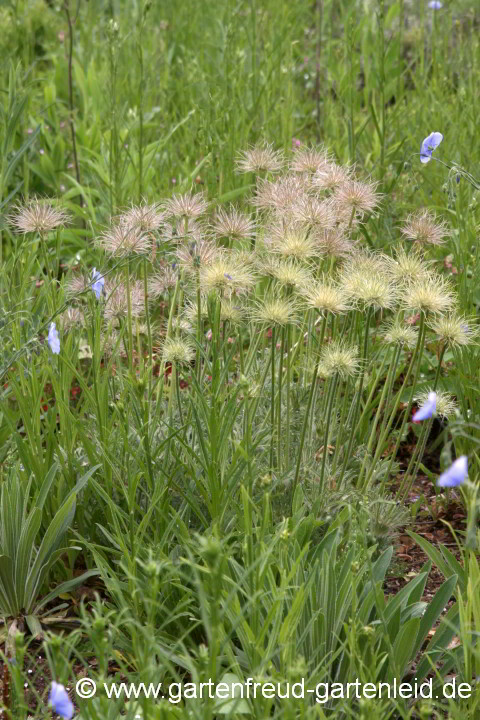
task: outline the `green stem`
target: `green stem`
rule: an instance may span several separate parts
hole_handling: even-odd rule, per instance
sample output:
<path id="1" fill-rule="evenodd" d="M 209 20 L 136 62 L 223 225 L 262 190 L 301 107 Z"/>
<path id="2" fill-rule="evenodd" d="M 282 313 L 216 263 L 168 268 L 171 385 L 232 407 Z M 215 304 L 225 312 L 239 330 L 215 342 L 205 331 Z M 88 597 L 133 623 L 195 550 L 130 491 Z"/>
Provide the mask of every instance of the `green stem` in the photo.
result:
<path id="1" fill-rule="evenodd" d="M 411 457 L 398 494 L 402 499 L 406 498 L 416 476 L 422 459 L 433 422 L 433 417 L 426 422 L 422 428 L 422 432 L 414 452 Z M 433 392 L 436 391 L 439 379 L 441 366 L 447 346 L 448 345 L 444 344 L 440 353 L 439 360 L 433 386 Z"/>
<path id="2" fill-rule="evenodd" d="M 285 450 L 286 467 L 288 470 L 289 465 L 290 451 L 290 405 L 291 397 L 290 399 L 291 387 L 291 366 L 290 357 L 291 335 L 291 325 L 288 325 L 287 330 L 286 357 L 286 386 L 287 384 L 286 393 L 286 427 Z"/>
<path id="3" fill-rule="evenodd" d="M 323 493 L 324 487 L 326 460 L 328 453 L 328 443 L 329 439 L 331 418 L 338 378 L 338 373 L 335 373 L 330 383 L 329 394 L 327 409 L 326 424 L 323 449 L 321 472 L 319 486 L 319 492 Z"/>
<path id="4" fill-rule="evenodd" d="M 132 320 L 131 295 L 130 280 L 130 263 L 128 262 L 125 268 L 126 276 L 127 307 L 127 321 L 128 343 L 128 362 L 130 373 L 133 380 L 133 343 Z"/>
<path id="5" fill-rule="evenodd" d="M 425 317 L 423 311 L 421 314 L 419 336 L 419 343 L 417 345 L 420 349 L 416 368 L 409 400 L 403 416 L 402 422 L 393 453 L 392 453 L 385 476 L 385 479 L 389 477 L 393 463 L 395 459 L 402 440 L 403 433 L 409 417 L 413 403 L 413 399 L 419 376 L 426 330 Z M 399 398 L 396 406 L 398 407 Z"/>
<path id="6" fill-rule="evenodd" d="M 282 461 L 282 449 L 281 445 L 282 431 L 282 419 L 281 406 L 282 398 L 283 376 L 283 365 L 285 348 L 286 330 L 286 326 L 282 327 L 281 340 L 278 383 L 277 412 L 277 431 L 278 435 L 277 440 L 277 463 L 279 468 L 281 469 Z"/>
<path id="7" fill-rule="evenodd" d="M 196 364 L 197 380 L 200 385 L 201 379 L 201 360 L 200 347 L 202 339 L 202 327 L 201 304 L 200 277 L 199 273 L 199 269 L 197 269 L 196 276 L 196 282 L 197 286 L 196 291 L 197 313 L 197 322 L 196 337 L 197 341 L 196 356 Z"/>
<path id="8" fill-rule="evenodd" d="M 144 303 L 146 319 L 149 354 L 149 368 L 148 372 L 149 382 L 149 388 L 148 397 L 151 397 L 152 376 L 153 360 L 153 354 L 152 341 L 150 317 L 148 303 L 148 272 L 147 259 L 144 258 L 143 266 L 144 284 Z"/>
<path id="9" fill-rule="evenodd" d="M 370 324 L 373 312 L 373 307 L 369 307 L 368 309 L 365 326 L 363 350 L 361 361 L 361 373 L 359 383 L 359 389 L 356 397 L 352 419 L 351 429 L 349 441 L 342 468 L 341 478 L 345 473 L 346 467 L 352 451 L 354 439 L 356 434 L 356 429 L 357 419 L 361 401 L 365 375 L 366 362 L 368 350 L 368 345 Z"/>
<path id="10" fill-rule="evenodd" d="M 375 465 L 378 461 L 384 449 L 385 442 L 394 420 L 396 416 L 403 392 L 407 385 L 417 358 L 420 353 L 420 359 L 423 351 L 425 320 L 423 311 L 420 317 L 420 326 L 417 343 L 408 367 L 404 380 L 400 389 L 397 394 L 394 406 L 387 423 L 380 437 L 370 471 L 366 479 L 365 487 L 368 488 L 372 477 Z M 395 455 L 398 449 L 396 446 Z M 392 467 L 390 463 L 389 470 Z"/>
<path id="11" fill-rule="evenodd" d="M 270 455 L 270 469 L 273 473 L 274 465 L 274 447 L 275 425 L 275 351 L 276 329 L 274 325 L 272 326 L 271 347 L 271 432 Z"/>
<path id="12" fill-rule="evenodd" d="M 320 354 L 319 354 L 316 361 L 306 408 L 304 418 L 299 444 L 295 474 L 292 486 L 292 504 L 294 498 L 299 476 L 307 427 L 309 421 L 310 411 L 317 381 L 318 371 L 320 360 Z M 321 342 L 323 342 L 324 335 L 327 321 L 328 313 L 326 313 L 323 319 L 321 337 Z"/>
<path id="13" fill-rule="evenodd" d="M 388 397 L 392 384 L 392 380 L 395 376 L 399 358 L 401 351 L 401 346 L 398 346 L 395 350 L 393 363 L 389 367 L 386 379 L 382 390 L 382 394 L 380 400 L 375 416 L 363 461 L 358 480 L 358 486 L 361 487 L 361 483 L 365 469 L 367 460 L 372 450 L 376 434 L 377 427 L 384 405 L 388 410 L 388 401 L 385 402 L 386 397 Z"/>

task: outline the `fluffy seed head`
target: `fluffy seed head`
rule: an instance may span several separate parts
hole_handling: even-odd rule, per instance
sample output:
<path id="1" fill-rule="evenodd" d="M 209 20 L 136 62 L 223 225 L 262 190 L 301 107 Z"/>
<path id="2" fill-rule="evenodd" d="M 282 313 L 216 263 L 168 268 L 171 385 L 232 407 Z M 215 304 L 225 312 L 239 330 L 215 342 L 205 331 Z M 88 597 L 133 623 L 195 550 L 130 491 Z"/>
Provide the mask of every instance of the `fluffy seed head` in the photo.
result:
<path id="1" fill-rule="evenodd" d="M 319 282 L 313 283 L 305 287 L 302 293 L 307 305 L 311 308 L 323 314 L 329 312 L 333 314 L 342 314 L 348 312 L 351 308 L 348 297 L 343 287 L 324 278 Z"/>
<path id="2" fill-rule="evenodd" d="M 138 227 L 131 226 L 118 222 L 113 225 L 96 240 L 97 244 L 104 249 L 107 254 L 118 257 L 123 257 L 133 253 L 140 254 L 148 253 L 152 248 L 152 241 L 147 234 L 141 231 Z"/>
<path id="3" fill-rule="evenodd" d="M 395 345 L 399 345 L 406 348 L 413 348 L 416 344 L 418 335 L 418 331 L 412 326 L 404 323 L 404 321 L 400 318 L 396 318 L 386 329 L 383 337 L 386 343 Z"/>
<path id="4" fill-rule="evenodd" d="M 376 192 L 377 183 L 371 182 L 362 182 L 355 180 L 349 180 L 341 184 L 335 189 L 334 196 L 338 208 L 345 213 L 345 218 L 352 216 L 357 219 L 362 220 L 366 214 L 373 214 L 381 199 L 381 194 Z"/>
<path id="5" fill-rule="evenodd" d="M 387 261 L 388 268 L 394 280 L 399 282 L 404 285 L 414 282 L 420 282 L 428 276 L 429 271 L 428 266 L 421 256 L 415 252 L 406 253 L 405 249 L 401 248 L 397 252 L 395 258 L 388 258 Z"/>
<path id="6" fill-rule="evenodd" d="M 355 374 L 359 364 L 357 348 L 348 345 L 340 341 L 333 341 L 323 348 L 320 359 L 318 374 L 321 377 L 327 378 L 332 376 L 338 374 L 340 378 L 345 379 Z"/>
<path id="7" fill-rule="evenodd" d="M 78 308 L 74 307 L 70 307 L 62 313 L 60 317 L 60 321 L 64 331 L 67 331 L 75 327 L 80 327 L 84 325 L 84 317 L 82 312 Z"/>
<path id="8" fill-rule="evenodd" d="M 22 205 L 18 204 L 9 218 L 10 223 L 16 231 L 24 234 L 37 232 L 41 235 L 46 234 L 56 228 L 68 224 L 71 218 L 66 211 L 56 208 L 48 201 L 35 198 Z"/>
<path id="9" fill-rule="evenodd" d="M 453 416 L 457 410 L 457 406 L 453 398 L 447 393 L 437 390 L 435 392 L 436 400 L 435 415 L 447 418 Z M 414 398 L 417 405 L 420 407 L 428 402 L 429 396 L 432 392 L 432 390 L 428 390 L 421 393 Z"/>
<path id="10" fill-rule="evenodd" d="M 319 238 L 323 253 L 328 257 L 345 257 L 352 253 L 354 249 L 354 243 L 347 237 L 342 229 L 339 227 L 327 231 L 320 235 Z"/>
<path id="11" fill-rule="evenodd" d="M 65 286 L 65 292 L 67 297 L 71 298 L 80 294 L 84 292 L 91 284 L 91 282 L 86 281 L 85 277 L 78 273 L 72 273 L 68 279 Z"/>
<path id="12" fill-rule="evenodd" d="M 190 342 L 185 339 L 177 338 L 173 337 L 166 340 L 163 347 L 163 361 L 178 364 L 188 364 L 195 358 L 195 351 Z"/>
<path id="13" fill-rule="evenodd" d="M 185 319 L 190 325 L 195 326 L 197 325 L 198 317 L 198 306 L 195 301 L 187 300 L 185 307 L 183 311 L 183 315 Z M 207 302 L 205 298 L 201 298 L 200 307 L 200 317 L 201 321 L 208 319 L 208 307 Z"/>
<path id="14" fill-rule="evenodd" d="M 107 332 L 102 333 L 100 341 L 103 355 L 108 357 L 112 355 L 114 351 L 124 354 L 126 353 L 125 340 L 116 329 L 109 327 Z"/>
<path id="15" fill-rule="evenodd" d="M 335 217 L 332 203 L 327 200 L 322 200 L 318 198 L 305 195 L 299 198 L 299 202 L 292 207 L 292 215 L 293 219 L 316 231 L 325 231 L 332 230 L 335 226 Z"/>
<path id="16" fill-rule="evenodd" d="M 227 238 L 231 241 L 239 241 L 248 239 L 252 237 L 255 231 L 255 223 L 250 216 L 240 212 L 232 205 L 228 211 L 222 209 L 218 210 L 213 223 L 211 227 L 214 234 L 220 238 Z"/>
<path id="17" fill-rule="evenodd" d="M 302 288 L 309 285 L 313 282 L 313 278 L 309 270 L 292 260 L 283 260 L 271 255 L 260 261 L 259 266 L 260 272 L 274 278 L 280 286 L 292 290 Z"/>
<path id="18" fill-rule="evenodd" d="M 105 281 L 105 288 L 106 299 L 105 308 L 105 318 L 110 319 L 127 316 L 128 308 L 128 299 L 127 290 L 122 278 L 118 277 Z M 142 281 L 132 281 L 130 284 L 130 295 L 131 311 L 132 317 L 137 317 L 142 315 L 145 309 L 144 300 L 144 286 Z"/>
<path id="19" fill-rule="evenodd" d="M 479 334 L 479 330 L 478 326 L 472 326 L 465 317 L 460 316 L 454 313 L 439 316 L 429 323 L 429 327 L 436 333 L 438 340 L 452 347 L 463 347 L 475 342 Z"/>
<path id="20" fill-rule="evenodd" d="M 307 148 L 295 151 L 294 155 L 290 164 L 290 168 L 295 172 L 313 174 L 327 168 L 332 162 L 331 158 L 325 149 Z"/>
<path id="21" fill-rule="evenodd" d="M 244 323 L 246 315 L 246 310 L 239 302 L 238 298 L 234 298 L 233 300 L 222 298 L 220 305 L 220 321 L 227 322 L 237 326 Z M 186 306 L 184 313 L 186 320 L 193 326 L 197 325 L 198 318 L 197 303 L 189 301 Z M 202 298 L 200 307 L 201 315 L 201 320 L 206 320 L 208 317 L 208 308 L 206 300 Z"/>
<path id="22" fill-rule="evenodd" d="M 213 259 L 211 263 L 200 268 L 200 281 L 202 289 L 209 292 L 214 290 L 224 292 L 228 295 L 246 292 L 254 285 L 256 279 L 253 270 L 239 258 L 235 252 L 218 251 L 217 256 Z"/>
<path id="23" fill-rule="evenodd" d="M 193 242 L 198 242 L 201 240 L 207 239 L 209 235 L 207 226 L 200 221 L 192 219 L 187 221 L 185 218 L 180 218 L 171 224 L 167 224 L 163 232 L 165 242 L 170 241 L 168 242 L 180 243 L 188 241 Z"/>
<path id="24" fill-rule="evenodd" d="M 430 312 L 435 314 L 445 313 L 451 310 L 455 303 L 455 299 L 452 287 L 444 278 L 438 275 L 430 274 L 427 278 L 419 282 L 413 283 L 405 288 L 402 298 L 404 307 L 408 310 Z"/>
<path id="25" fill-rule="evenodd" d="M 185 219 L 195 219 L 203 215 L 208 210 L 208 204 L 202 192 L 194 194 L 190 193 L 186 193 L 182 195 L 175 195 L 167 201 L 165 207 L 167 216 Z"/>
<path id="26" fill-rule="evenodd" d="M 335 163 L 330 163 L 325 167 L 316 172 L 312 179 L 312 185 L 319 190 L 324 191 L 332 191 L 340 187 L 352 179 L 351 169 L 345 168 Z"/>
<path id="27" fill-rule="evenodd" d="M 252 318 L 257 322 L 264 323 L 271 325 L 282 327 L 290 324 L 294 324 L 297 320 L 297 307 L 293 300 L 289 299 L 272 297 L 266 297 L 262 302 L 258 303 L 252 313 Z"/>
<path id="28" fill-rule="evenodd" d="M 273 145 L 268 143 L 264 143 L 249 148 L 239 153 L 236 159 L 236 171 L 239 173 L 258 173 L 269 172 L 273 173 L 278 172 L 285 166 L 285 158 L 282 152 L 273 149 Z"/>
<path id="29" fill-rule="evenodd" d="M 178 247 L 176 254 L 179 263 L 188 273 L 195 273 L 203 266 L 210 264 L 218 254 L 219 251 L 214 243 L 205 239 L 199 239 L 198 241 L 186 242 Z"/>
<path id="30" fill-rule="evenodd" d="M 165 215 L 160 209 L 158 203 L 149 204 L 143 203 L 137 206 L 133 206 L 123 213 L 118 218 L 118 223 L 125 227 L 141 234 L 157 230 L 165 224 Z"/>
<path id="31" fill-rule="evenodd" d="M 279 222 L 266 229 L 266 236 L 265 241 L 267 246 L 270 250 L 286 259 L 298 261 L 305 261 L 310 258 L 317 257 L 321 255 L 320 243 L 317 235 L 311 232 L 309 228 L 302 223 L 296 222 Z"/>
<path id="32" fill-rule="evenodd" d="M 415 242 L 422 246 L 427 245 L 441 245 L 451 233 L 446 223 L 437 219 L 435 214 L 425 209 L 424 209 L 408 215 L 406 224 L 401 228 L 401 232 L 406 238 Z"/>
<path id="33" fill-rule="evenodd" d="M 150 278 L 148 284 L 148 294 L 152 299 L 156 299 L 160 297 L 170 289 L 175 287 L 178 277 L 178 273 L 171 265 L 164 263 L 160 271 Z"/>
<path id="34" fill-rule="evenodd" d="M 172 320 L 172 330 L 177 333 L 181 333 L 189 335 L 192 331 L 192 324 L 188 321 L 186 317 L 178 316 L 174 316 Z"/>
<path id="35" fill-rule="evenodd" d="M 343 266 L 340 273 L 340 283 L 348 295 L 365 307 L 372 307 L 376 309 L 391 309 L 397 301 L 397 295 L 391 278 L 388 273 L 385 259 L 381 256 L 365 253 L 355 253 Z"/>
<path id="36" fill-rule="evenodd" d="M 266 180 L 262 180 L 258 185 L 257 192 L 252 201 L 253 205 L 262 210 L 271 211 L 280 217 L 287 218 L 293 214 L 294 209 L 307 194 L 307 188 L 306 181 L 300 176 L 286 175 L 273 182 Z"/>

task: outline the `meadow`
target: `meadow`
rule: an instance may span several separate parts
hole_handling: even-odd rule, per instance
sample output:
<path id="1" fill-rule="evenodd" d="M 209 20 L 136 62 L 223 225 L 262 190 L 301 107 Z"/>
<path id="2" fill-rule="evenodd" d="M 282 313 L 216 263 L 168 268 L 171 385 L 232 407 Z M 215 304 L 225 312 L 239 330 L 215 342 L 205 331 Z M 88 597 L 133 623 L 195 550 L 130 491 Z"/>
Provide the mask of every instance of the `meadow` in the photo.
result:
<path id="1" fill-rule="evenodd" d="M 67 720 L 269 718 L 281 720 L 478 720 L 480 716 L 480 503 L 479 204 L 480 10 L 471 0 L 181 0 L 0 0 L 1 97 L 0 106 L 0 717 L 12 720 L 63 718 Z"/>

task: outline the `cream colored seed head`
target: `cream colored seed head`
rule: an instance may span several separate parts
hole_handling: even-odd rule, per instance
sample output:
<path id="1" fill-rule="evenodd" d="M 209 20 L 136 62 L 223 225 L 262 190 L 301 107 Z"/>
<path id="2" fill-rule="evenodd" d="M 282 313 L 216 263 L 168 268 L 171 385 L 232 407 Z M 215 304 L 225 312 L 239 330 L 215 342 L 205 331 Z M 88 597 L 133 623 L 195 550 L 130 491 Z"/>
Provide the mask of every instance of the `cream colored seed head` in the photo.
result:
<path id="1" fill-rule="evenodd" d="M 374 213 L 381 200 L 382 196 L 377 190 L 377 183 L 373 182 L 363 182 L 351 179 L 341 184 L 335 190 L 334 197 L 338 207 L 345 210 L 345 214 L 362 219 L 365 215 Z"/>
<path id="2" fill-rule="evenodd" d="M 403 305 L 406 309 L 415 311 L 419 310 L 428 313 L 432 313 L 436 314 L 445 313 L 451 310 L 455 303 L 455 299 L 452 287 L 445 279 L 440 276 L 431 273 L 427 278 L 412 284 L 405 288 L 402 298 Z"/>
<path id="3" fill-rule="evenodd" d="M 167 216 L 185 219 L 195 219 L 205 214 L 208 208 L 208 203 L 203 193 L 198 193 L 194 194 L 190 193 L 186 193 L 182 195 L 175 195 L 167 201 L 165 207 Z"/>
<path id="4" fill-rule="evenodd" d="M 355 374 L 359 365 L 358 352 L 356 346 L 349 346 L 341 341 L 333 341 L 323 349 L 321 354 L 318 373 L 322 377 L 326 378 L 338 374 L 343 380 Z"/>
<path id="5" fill-rule="evenodd" d="M 194 274 L 203 266 L 212 262 L 219 252 L 214 242 L 204 239 L 197 239 L 199 240 L 189 242 L 185 241 L 178 246 L 176 254 L 179 264 L 188 272 Z"/>
<path id="6" fill-rule="evenodd" d="M 388 268 L 394 279 L 404 285 L 414 282 L 420 282 L 427 277 L 429 272 L 428 265 L 418 253 L 414 252 L 407 253 L 402 247 L 397 252 L 395 258 L 388 258 Z"/>
<path id="7" fill-rule="evenodd" d="M 219 252 L 217 256 L 213 259 L 211 263 L 200 268 L 200 282 L 202 289 L 207 292 L 214 291 L 224 291 L 229 294 L 247 292 L 255 283 L 256 277 L 252 269 L 242 262 L 234 252 Z"/>
<path id="8" fill-rule="evenodd" d="M 250 216 L 238 211 L 235 207 L 231 206 L 228 211 L 222 209 L 218 210 L 211 227 L 214 234 L 220 238 L 227 238 L 232 241 L 236 240 L 239 241 L 249 239 L 255 234 L 255 223 Z"/>
<path id="9" fill-rule="evenodd" d="M 316 172 L 312 180 L 313 186 L 319 190 L 328 191 L 333 191 L 352 179 L 352 174 L 350 169 L 341 166 L 335 163 L 330 163 L 325 167 Z"/>
<path id="10" fill-rule="evenodd" d="M 252 312 L 252 318 L 257 322 L 278 326 L 284 326 L 296 323 L 298 316 L 298 309 L 296 304 L 290 299 L 286 299 L 271 297 L 267 297 L 262 302 L 258 303 Z"/>
<path id="11" fill-rule="evenodd" d="M 290 222 L 288 223 L 278 223 L 271 226 L 267 229 L 265 243 L 270 250 L 286 259 L 298 261 L 306 261 L 321 254 L 320 247 L 320 243 L 318 237 L 313 233 L 309 229 L 305 224 L 296 222 Z"/>
<path id="12" fill-rule="evenodd" d="M 323 148 L 307 148 L 309 147 L 296 150 L 291 161 L 290 166 L 291 170 L 295 172 L 314 174 L 317 172 L 324 170 L 331 164 L 332 160 L 328 152 Z"/>
<path id="13" fill-rule="evenodd" d="M 466 318 L 453 313 L 439 316 L 432 321 L 429 326 L 436 334 L 438 339 L 452 347 L 464 347 L 475 342 L 479 334 L 479 330 L 478 326 L 471 325 Z"/>
<path id="14" fill-rule="evenodd" d="M 105 304 L 105 318 L 110 319 L 127 315 L 128 309 L 128 298 L 126 286 L 123 283 L 123 278 L 111 278 L 105 282 L 105 293 L 106 297 Z M 144 286 L 143 282 L 137 280 L 130 283 L 130 305 L 132 317 L 137 317 L 142 315 L 145 311 L 144 292 Z"/>
<path id="15" fill-rule="evenodd" d="M 84 325 L 84 315 L 78 308 L 74 307 L 70 307 L 64 311 L 60 317 L 64 330 L 69 330 L 75 327 L 80 327 Z"/>
<path id="16" fill-rule="evenodd" d="M 274 256 L 269 256 L 260 266 L 265 274 L 272 276 L 280 286 L 290 289 L 296 289 L 308 286 L 314 281 L 312 275 L 309 270 L 293 260 L 288 260 L 279 259 Z"/>
<path id="17" fill-rule="evenodd" d="M 321 313 L 343 314 L 347 312 L 352 308 L 347 294 L 342 286 L 333 283 L 324 278 L 322 281 L 311 284 L 303 289 L 302 294 L 308 307 L 316 310 Z"/>
<path id="18" fill-rule="evenodd" d="M 163 358 L 164 362 L 169 362 L 179 364 L 188 364 L 195 358 L 195 351 L 192 345 L 186 339 L 174 338 L 170 338 L 165 341 L 163 348 Z"/>
<path id="19" fill-rule="evenodd" d="M 236 171 L 240 173 L 256 173 L 269 172 L 273 173 L 278 172 L 285 166 L 285 158 L 282 152 L 274 149 L 272 144 L 267 143 L 263 143 L 256 146 L 251 147 L 239 153 L 236 159 Z"/>
<path id="20" fill-rule="evenodd" d="M 447 418 L 453 416 L 457 410 L 457 404 L 452 396 L 442 391 L 436 390 L 436 405 L 435 414 L 438 416 Z M 426 403 L 432 390 L 430 389 L 419 394 L 418 396 L 414 398 L 417 405 L 421 406 Z"/>
<path id="21" fill-rule="evenodd" d="M 388 344 L 399 345 L 406 348 L 413 348 L 416 344 L 418 336 L 418 331 L 413 326 L 405 324 L 399 317 L 388 327 L 384 335 L 384 339 Z"/>
<path id="22" fill-rule="evenodd" d="M 154 300 L 161 296 L 176 285 L 178 278 L 178 273 L 169 265 L 165 265 L 162 269 L 150 278 L 148 284 L 148 292 L 149 298 Z"/>
<path id="23" fill-rule="evenodd" d="M 165 214 L 160 209 L 158 203 L 149 204 L 143 203 L 137 206 L 133 206 L 118 217 L 118 223 L 128 228 L 141 233 L 150 232 L 157 230 L 165 224 Z"/>
<path id="24" fill-rule="evenodd" d="M 150 236 L 139 229 L 139 227 L 129 226 L 123 223 L 118 222 L 113 225 L 98 238 L 95 242 L 108 254 L 119 257 L 123 257 L 133 253 L 138 254 L 145 254 L 151 251 L 153 242 Z"/>
<path id="25" fill-rule="evenodd" d="M 24 205 L 19 204 L 15 206 L 12 214 L 9 218 L 10 223 L 16 231 L 24 234 L 36 232 L 41 235 L 44 235 L 58 227 L 64 226 L 70 222 L 70 215 L 65 211 L 55 207 L 49 202 L 37 198 L 33 198 Z"/>
<path id="26" fill-rule="evenodd" d="M 437 220 L 436 215 L 428 210 L 424 209 L 408 215 L 406 224 L 400 229 L 404 237 L 421 245 L 440 245 L 445 242 L 445 238 L 449 236 L 451 232 L 445 222 Z"/>
<path id="27" fill-rule="evenodd" d="M 376 309 L 391 309 L 397 303 L 397 294 L 384 257 L 367 253 L 355 253 L 343 266 L 340 273 L 340 282 L 347 295 L 364 306 Z"/>

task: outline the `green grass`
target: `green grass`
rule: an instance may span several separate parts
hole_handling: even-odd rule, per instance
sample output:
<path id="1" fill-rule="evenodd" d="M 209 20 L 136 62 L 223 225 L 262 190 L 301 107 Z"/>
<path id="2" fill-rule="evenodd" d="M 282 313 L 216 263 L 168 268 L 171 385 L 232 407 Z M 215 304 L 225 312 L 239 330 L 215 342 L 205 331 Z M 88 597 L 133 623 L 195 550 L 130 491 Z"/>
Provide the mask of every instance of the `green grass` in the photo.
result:
<path id="1" fill-rule="evenodd" d="M 4 657 L 17 659 L 4 670 L 3 710 L 10 720 L 49 716 L 47 689 L 52 678 L 72 689 L 83 673 L 98 682 L 96 698 L 83 701 L 71 690 L 82 720 L 125 718 L 283 718 L 477 719 L 479 658 L 478 496 L 480 419 L 478 343 L 479 269 L 479 11 L 460 0 L 433 12 L 426 3 L 341 0 L 236 0 L 166 2 L 1 0 L 0 173 L 0 378 L 0 614 L 3 620 Z M 324 146 L 341 167 L 354 166 L 358 180 L 375 182 L 382 199 L 363 217 L 338 202 L 333 213 L 346 238 L 363 252 L 352 262 L 309 244 L 315 232 L 299 233 L 303 256 L 272 231 L 270 211 L 251 202 L 274 173 L 237 173 L 238 152 L 267 141 L 292 164 L 303 148 Z M 100 686 L 107 681 L 170 683 L 231 682 L 327 683 L 412 681 L 412 668 L 420 682 L 431 677 L 435 692 L 432 701 L 260 698 L 222 705 L 218 699 L 166 701 L 109 699 Z M 461 454 L 468 455 L 470 483 L 452 491 L 463 501 L 468 518 L 464 534 L 457 532 L 458 556 L 413 534 L 429 559 L 421 571 L 393 598 L 382 591 L 397 529 L 409 525 L 408 491 L 420 473 L 433 481 Z M 444 244 L 421 249 L 427 275 L 450 284 L 466 345 L 440 339 L 432 327 L 433 313 L 409 298 L 411 283 L 393 277 L 392 258 L 415 257 L 400 230 L 409 214 L 426 208 L 451 230 Z M 148 253 L 111 254 L 97 240 L 132 205 L 158 202 L 165 213 L 172 193 L 202 192 L 209 205 L 199 223 L 170 215 L 147 235 Z M 216 211 L 232 204 L 257 223 L 256 237 L 234 238 L 217 234 L 208 263 L 190 260 L 200 236 L 209 238 Z M 72 222 L 51 232 L 16 233 L 10 218 L 36 196 L 68 211 Z M 409 421 L 418 396 L 434 387 L 456 402 L 448 417 L 416 426 Z M 307 298 L 325 280 L 338 282 L 346 308 L 338 312 Z M 435 698 L 449 674 L 474 687 L 469 699 Z M 383 337 L 391 321 L 402 327 L 417 312 L 410 345 L 388 344 Z M 445 136 L 429 164 L 419 162 L 420 142 L 434 130 Z M 433 563 L 445 580 L 428 604 L 421 599 Z M 303 208 L 299 188 L 292 203 L 273 208 L 280 225 Z M 98 301 L 88 285 L 94 267 L 105 276 L 105 293 Z M 56 323 L 62 350 L 53 355 L 47 340 L 51 321 Z M 76 587 L 84 580 L 99 595 L 93 600 Z M 156 275 L 165 286 L 155 298 L 150 282 Z M 315 190 L 322 201 L 336 193 Z M 405 462 L 406 445 L 417 447 Z M 46 664 L 33 666 L 39 652 Z"/>

